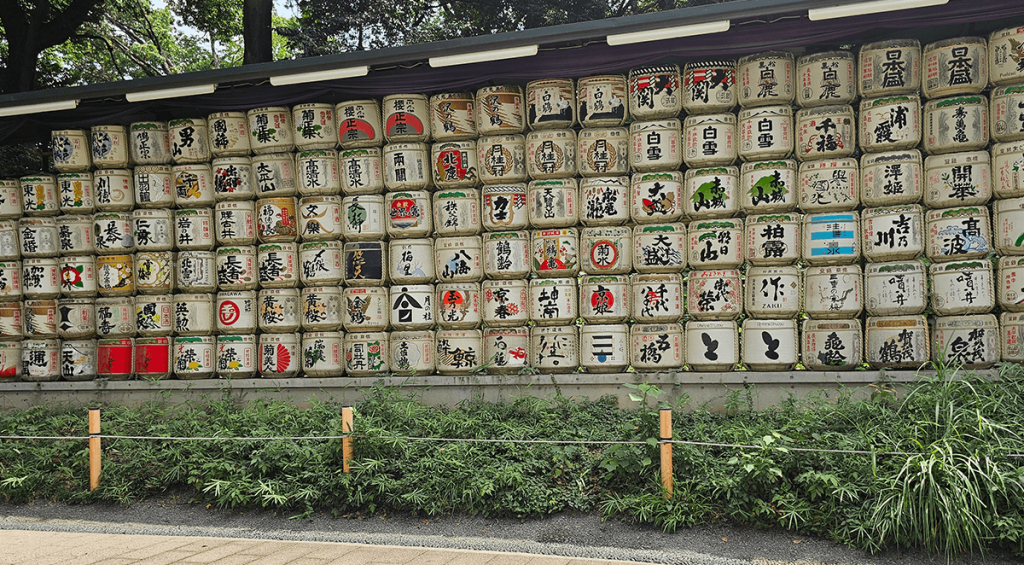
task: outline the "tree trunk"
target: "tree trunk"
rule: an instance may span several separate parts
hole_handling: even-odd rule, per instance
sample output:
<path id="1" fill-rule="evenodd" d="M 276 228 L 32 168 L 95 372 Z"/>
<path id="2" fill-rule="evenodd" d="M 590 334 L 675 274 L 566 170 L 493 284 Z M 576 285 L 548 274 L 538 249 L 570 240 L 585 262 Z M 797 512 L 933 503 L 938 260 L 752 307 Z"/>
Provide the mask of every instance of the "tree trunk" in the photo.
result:
<path id="1" fill-rule="evenodd" d="M 243 39 L 244 49 L 243 64 L 253 64 L 273 61 L 271 22 L 273 0 L 245 0 L 243 11 Z"/>

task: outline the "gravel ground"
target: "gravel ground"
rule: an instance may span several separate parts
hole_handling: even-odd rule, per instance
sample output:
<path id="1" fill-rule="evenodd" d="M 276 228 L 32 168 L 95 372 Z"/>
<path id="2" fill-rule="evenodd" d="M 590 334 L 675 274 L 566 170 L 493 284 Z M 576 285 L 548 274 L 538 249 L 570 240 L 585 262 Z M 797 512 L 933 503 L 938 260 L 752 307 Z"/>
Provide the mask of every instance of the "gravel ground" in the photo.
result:
<path id="1" fill-rule="evenodd" d="M 41 501 L 30 504 L 0 504 L 0 529 L 20 529 L 160 535 L 179 535 L 346 542 L 531 553 L 689 565 L 773 565 L 786 563 L 815 564 L 925 565 L 1008 565 L 1019 562 L 1005 555 L 992 555 L 948 561 L 942 556 L 930 556 L 917 552 L 890 551 L 874 557 L 812 536 L 797 535 L 777 529 L 757 530 L 728 526 L 702 526 L 667 534 L 657 529 L 615 520 L 603 521 L 595 513 L 564 513 L 540 519 L 496 519 L 462 515 L 451 515 L 426 519 L 406 514 L 383 513 L 333 518 L 329 513 L 316 513 L 309 519 L 288 520 L 288 515 L 262 511 L 221 510 L 192 502 L 189 495 L 165 495 L 124 507 L 107 505 L 71 505 Z"/>

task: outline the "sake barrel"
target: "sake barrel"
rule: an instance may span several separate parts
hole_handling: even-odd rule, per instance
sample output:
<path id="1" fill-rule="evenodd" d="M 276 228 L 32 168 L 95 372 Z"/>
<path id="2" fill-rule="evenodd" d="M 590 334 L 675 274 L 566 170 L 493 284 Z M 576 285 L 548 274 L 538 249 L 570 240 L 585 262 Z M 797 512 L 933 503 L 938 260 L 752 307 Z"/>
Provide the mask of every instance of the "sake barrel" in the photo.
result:
<path id="1" fill-rule="evenodd" d="M 861 157 L 859 174 L 860 180 L 860 198 L 863 205 L 867 207 L 909 204 L 920 202 L 924 191 L 924 171 L 920 152 L 915 149 L 904 151 L 866 154 Z"/>
<path id="2" fill-rule="evenodd" d="M 98 298 L 95 303 L 97 326 L 97 334 L 101 337 L 133 337 L 137 330 L 134 303 L 132 297 L 115 297 L 111 298 Z M 30 312 L 26 311 L 26 327 L 31 326 Z"/>
<path id="3" fill-rule="evenodd" d="M 26 298 L 56 298 L 60 295 L 62 278 L 60 266 L 55 258 L 26 258 L 22 263 L 22 284 L 23 292 Z"/>
<path id="4" fill-rule="evenodd" d="M 92 173 L 85 172 L 81 173 L 60 173 L 57 177 L 59 205 L 63 214 L 87 214 L 95 211 L 95 206 Z"/>
<path id="5" fill-rule="evenodd" d="M 774 266 L 772 267 L 751 267 L 747 270 L 745 296 L 745 311 L 751 318 L 766 319 L 787 319 L 797 316 L 801 308 L 801 277 L 799 269 L 794 266 Z"/>
<path id="6" fill-rule="evenodd" d="M 688 366 L 694 371 L 721 372 L 733 371 L 739 362 L 739 338 L 737 325 L 735 321 L 688 321 L 685 326 L 685 358 Z"/>
<path id="7" fill-rule="evenodd" d="M 345 275 L 345 284 L 355 286 L 378 286 L 384 284 L 386 277 L 386 250 L 384 242 L 351 242 L 344 245 L 343 251 Z"/>
<path id="8" fill-rule="evenodd" d="M 382 331 L 387 329 L 389 317 L 388 289 L 380 287 L 347 287 L 342 290 L 342 303 L 343 325 L 346 331 L 350 332 L 359 331 Z"/>
<path id="9" fill-rule="evenodd" d="M 1000 360 L 1001 345 L 999 324 L 995 315 L 990 314 L 967 316 L 941 316 L 935 318 L 932 335 L 932 360 L 945 366 L 956 368 L 981 369 L 989 368 Z"/>
<path id="10" fill-rule="evenodd" d="M 1024 258 L 1018 256 L 1000 257 L 998 264 L 998 276 L 995 286 L 998 304 L 1003 311 L 1024 312 Z"/>
<path id="11" fill-rule="evenodd" d="M 258 315 L 257 322 L 260 332 L 289 334 L 299 329 L 299 294 L 297 289 L 272 288 L 260 290 L 258 296 Z"/>
<path id="12" fill-rule="evenodd" d="M 471 373 L 479 368 L 482 362 L 483 350 L 482 333 L 478 330 L 463 330 L 438 330 L 436 334 L 435 363 L 437 371 L 442 374 L 455 375 L 462 375 Z"/>
<path id="13" fill-rule="evenodd" d="M 97 376 L 97 340 L 87 339 L 89 340 L 65 340 L 61 342 L 61 376 L 64 380 L 73 381 L 87 381 L 94 380 Z"/>
<path id="14" fill-rule="evenodd" d="M 990 250 L 991 234 L 988 209 L 983 207 L 965 207 L 929 210 L 926 215 L 926 226 L 928 233 L 928 242 L 925 255 L 934 262 L 944 262 L 986 257 Z"/>
<path id="15" fill-rule="evenodd" d="M 24 336 L 24 315 L 21 302 L 5 302 L 0 305 L 0 339 L 6 341 L 21 340 Z"/>
<path id="16" fill-rule="evenodd" d="M 81 215 L 71 216 L 64 215 L 57 218 L 57 231 L 61 255 L 90 255 L 96 253 L 93 232 L 93 221 L 92 216 Z"/>
<path id="17" fill-rule="evenodd" d="M 131 141 L 131 162 L 137 165 L 150 165 L 169 164 L 171 160 L 169 135 L 167 122 L 153 121 L 149 122 L 139 122 L 131 123 L 129 129 Z"/>
<path id="18" fill-rule="evenodd" d="M 630 279 L 627 275 L 588 275 L 582 277 L 580 284 L 579 299 L 579 312 L 584 321 L 590 324 L 613 324 L 622 323 L 628 320 L 631 312 L 632 290 Z"/>
<path id="19" fill-rule="evenodd" d="M 749 215 L 793 211 L 797 205 L 797 162 L 790 160 L 764 161 L 743 163 L 740 170 L 740 179 L 739 204 L 742 212 Z"/>
<path id="20" fill-rule="evenodd" d="M 1024 70 L 1021 66 L 1021 62 L 1024 57 L 1024 50 L 1022 46 L 1024 42 L 1024 26 L 1018 26 L 995 31 L 990 34 L 988 40 L 988 54 L 989 80 L 991 85 L 1004 85 L 1024 82 Z"/>
<path id="21" fill-rule="evenodd" d="M 419 142 L 425 142 L 429 140 L 430 134 L 430 110 L 427 96 L 422 94 L 392 94 L 384 97 L 382 101 L 382 115 L 383 131 L 388 143 Z"/>
<path id="22" fill-rule="evenodd" d="M 247 118 L 245 112 L 219 112 L 211 114 L 207 117 L 209 143 L 211 154 L 214 158 L 248 156 L 250 149 Z"/>
<path id="23" fill-rule="evenodd" d="M 135 290 L 133 257 L 129 255 L 109 255 L 97 257 L 97 282 L 99 294 L 103 296 L 131 296 Z"/>
<path id="24" fill-rule="evenodd" d="M 990 134 L 992 139 L 997 142 L 1024 141 L 1024 84 L 1014 86 L 1003 86 L 993 89 L 990 94 Z"/>
<path id="25" fill-rule="evenodd" d="M 958 37 L 930 43 L 923 47 L 923 68 L 924 78 L 922 86 L 924 96 L 930 99 L 948 96 L 980 93 L 988 85 L 987 43 L 983 37 Z"/>
<path id="26" fill-rule="evenodd" d="M 299 376 L 301 353 L 299 334 L 291 333 L 278 333 L 276 334 L 261 334 L 258 339 L 258 356 L 257 367 L 262 378 L 294 378 Z"/>
<path id="27" fill-rule="evenodd" d="M 187 380 L 209 379 L 214 377 L 216 369 L 216 339 L 212 336 L 199 336 L 195 337 L 174 337 L 174 374 L 176 378 Z"/>
<path id="28" fill-rule="evenodd" d="M 530 346 L 531 366 L 543 373 L 563 373 L 574 372 L 579 365 L 580 357 L 578 332 L 575 326 L 538 327 L 531 328 L 531 341 Z"/>
<path id="29" fill-rule="evenodd" d="M 631 355 L 631 363 L 634 368 L 643 371 L 677 371 L 683 368 L 684 360 L 683 331 L 681 324 L 636 324 L 631 327 L 630 339 L 632 348 Z"/>
<path id="30" fill-rule="evenodd" d="M 341 204 L 342 224 L 342 234 L 346 241 L 383 240 L 385 235 L 385 203 L 383 195 L 344 196 Z"/>
<path id="31" fill-rule="evenodd" d="M 172 344 L 173 338 L 167 337 L 154 337 L 150 338 L 139 338 L 135 340 L 133 352 L 134 360 L 134 374 L 140 378 L 151 379 L 162 379 L 167 378 L 171 375 L 173 367 L 172 362 Z"/>
<path id="32" fill-rule="evenodd" d="M 368 147 L 380 147 L 383 143 L 383 128 L 381 122 L 382 113 L 376 100 L 352 100 L 341 102 L 335 106 L 336 121 L 338 126 L 338 138 L 340 146 L 345 149 Z"/>
<path id="33" fill-rule="evenodd" d="M 523 135 L 515 134 L 488 136 L 478 138 L 476 146 L 477 150 L 478 173 L 481 181 L 485 183 L 516 182 L 522 182 L 527 180 L 528 176 L 526 165 L 526 139 Z"/>
<path id="34" fill-rule="evenodd" d="M 996 198 L 1012 198 L 1024 196 L 1024 172 L 1021 172 L 1024 167 L 1024 141 L 1019 142 L 995 144 L 991 149 L 993 169 L 994 194 Z"/>
<path id="35" fill-rule="evenodd" d="M 140 252 L 135 254 L 134 261 L 134 267 L 135 289 L 142 294 L 164 294 L 172 292 L 175 287 L 176 279 L 174 275 L 175 267 L 176 253 L 168 252 Z"/>
<path id="36" fill-rule="evenodd" d="M 170 251 L 174 244 L 173 216 L 171 210 L 161 209 L 137 209 L 132 212 L 132 234 L 136 245 L 136 249 L 140 251 Z"/>
<path id="37" fill-rule="evenodd" d="M 800 229 L 803 218 L 798 214 L 775 214 L 767 215 L 748 216 L 742 243 L 745 247 L 744 256 L 751 265 L 766 266 L 793 264 L 800 259 L 801 247 Z"/>
<path id="38" fill-rule="evenodd" d="M 794 149 L 795 139 L 792 109 L 788 106 L 765 106 L 740 110 L 738 125 L 739 142 L 738 155 L 743 162 L 776 159 L 784 159 L 791 156 Z"/>
<path id="39" fill-rule="evenodd" d="M 308 287 L 302 289 L 300 294 L 301 312 L 301 326 L 304 331 L 336 331 L 342 328 L 342 289 L 338 287 Z"/>
<path id="40" fill-rule="evenodd" d="M 860 320 L 823 320 L 807 319 L 802 322 L 801 356 L 804 366 L 811 370 L 828 371 L 836 371 L 855 370 L 860 367 L 864 357 L 863 333 Z"/>
<path id="41" fill-rule="evenodd" d="M 434 355 L 435 335 L 434 331 L 398 331 L 390 333 L 390 344 L 389 348 L 391 356 L 389 363 L 391 370 L 400 375 L 413 375 L 426 376 L 432 374 L 435 369 Z"/>
<path id="42" fill-rule="evenodd" d="M 305 196 L 335 195 L 340 193 L 342 187 L 337 152 L 331 149 L 299 151 L 296 158 L 296 168 L 298 175 L 297 189 L 300 195 Z"/>
<path id="43" fill-rule="evenodd" d="M 191 251 L 210 250 L 214 249 L 215 235 L 212 210 L 208 208 L 176 210 L 174 215 L 175 221 L 174 225 L 176 246 L 181 251 Z"/>
<path id="44" fill-rule="evenodd" d="M 171 148 L 171 157 L 173 162 L 179 164 L 208 162 L 211 158 L 211 153 L 208 141 L 208 127 L 206 119 L 200 118 L 184 118 L 182 119 L 175 119 L 168 122 L 168 131 Z"/>
<path id="45" fill-rule="evenodd" d="M 25 215 L 35 217 L 55 216 L 60 213 L 59 201 L 57 194 L 57 180 L 55 175 L 43 173 L 20 177 L 19 181 L 21 185 L 22 197 L 22 205 Z"/>
<path id="46" fill-rule="evenodd" d="M 135 243 L 132 231 L 132 215 L 127 213 L 102 213 L 94 215 L 94 229 L 95 243 L 98 253 L 105 254 L 130 253 L 135 250 Z"/>
<path id="47" fill-rule="evenodd" d="M 477 130 L 480 135 L 513 134 L 524 132 L 525 122 L 523 112 L 524 103 L 522 88 L 516 85 L 497 85 L 482 88 L 476 91 L 476 116 Z"/>
<path id="48" fill-rule="evenodd" d="M 918 204 L 907 205 L 865 209 L 862 213 L 863 247 L 863 254 L 869 261 L 876 262 L 911 259 L 924 254 L 924 221 L 922 209 Z"/>
<path id="49" fill-rule="evenodd" d="M 481 219 L 484 229 L 491 231 L 504 231 L 525 229 L 529 224 L 529 216 L 527 204 L 527 188 L 525 184 L 493 184 L 482 187 L 482 210 Z"/>
<path id="50" fill-rule="evenodd" d="M 256 335 L 217 336 L 217 375 L 222 378 L 252 378 L 256 372 L 258 359 L 257 352 Z"/>
<path id="51" fill-rule="evenodd" d="M 542 277 L 576 276 L 579 271 L 579 256 L 578 233 L 575 228 L 540 230 L 532 232 L 532 268 L 535 275 Z"/>
<path id="52" fill-rule="evenodd" d="M 518 232 L 490 232 L 483 235 L 484 257 L 484 272 L 486 277 L 490 279 L 526 279 L 531 269 L 530 255 L 531 257 L 530 236 L 529 232 L 520 231 Z"/>
<path id="53" fill-rule="evenodd" d="M 203 163 L 199 164 L 176 165 L 171 168 L 173 186 L 175 193 L 175 203 L 178 208 L 207 207 L 212 207 L 215 201 L 212 170 L 209 164 Z"/>
<path id="54" fill-rule="evenodd" d="M 582 179 L 580 183 L 580 221 L 585 226 L 619 225 L 628 221 L 630 217 L 630 181 L 628 177 L 599 177 Z"/>
<path id="55" fill-rule="evenodd" d="M 134 342 L 132 338 L 119 338 L 117 339 L 100 339 L 97 343 L 97 377 L 113 381 L 121 381 L 129 379 L 132 375 L 134 370 Z"/>
<path id="56" fill-rule="evenodd" d="M 509 328 L 497 328 L 489 327 L 483 330 L 483 339 L 484 361 L 489 372 L 504 373 L 516 373 L 529 367 L 530 329 L 524 326 Z"/>
<path id="57" fill-rule="evenodd" d="M 698 320 L 734 320 L 742 314 L 743 306 L 741 277 L 739 270 L 711 270 L 693 271 L 689 273 L 687 283 L 687 304 L 686 309 L 692 318 Z"/>
<path id="58" fill-rule="evenodd" d="M 582 228 L 580 239 L 580 247 L 583 255 L 582 270 L 589 274 L 628 274 L 632 269 L 632 230 L 627 227 L 600 227 L 598 228 Z"/>
<path id="59" fill-rule="evenodd" d="M 70 256 L 59 258 L 59 273 L 61 294 L 66 297 L 93 297 L 97 295 L 97 287 L 95 275 L 95 259 L 91 256 Z M 20 290 L 20 281 L 17 281 Z"/>
<path id="60" fill-rule="evenodd" d="M 434 143 L 431 150 L 432 162 L 432 172 L 435 185 L 440 189 L 472 188 L 478 185 L 480 181 L 478 173 L 477 152 L 475 139 L 465 141 L 453 141 Z"/>
<path id="61" fill-rule="evenodd" d="M 636 173 L 631 177 L 631 200 L 630 215 L 634 222 L 643 224 L 672 222 L 680 220 L 692 205 L 687 201 L 684 205 L 685 188 L 698 181 L 688 182 L 684 185 L 684 175 L 676 171 Z M 719 178 L 719 187 L 709 192 L 719 198 L 712 203 L 724 209 L 727 205 L 728 195 Z M 709 211 L 712 204 L 707 205 Z"/>
<path id="62" fill-rule="evenodd" d="M 259 155 L 274 153 L 291 152 L 294 148 L 294 133 L 291 118 L 291 113 L 287 107 L 264 107 L 248 110 L 247 115 L 251 149 L 254 154 Z"/>
<path id="63" fill-rule="evenodd" d="M 423 190 L 433 185 L 430 161 L 430 149 L 426 144 L 418 143 L 393 143 L 385 146 L 382 161 L 384 168 L 384 183 L 387 190 L 394 191 Z"/>
<path id="64" fill-rule="evenodd" d="M 747 318 L 742 325 L 742 362 L 749 369 L 757 371 L 785 371 L 792 370 L 798 361 L 798 340 L 796 320 L 756 319 Z"/>
<path id="65" fill-rule="evenodd" d="M 549 326 L 569 324 L 574 322 L 577 317 L 577 288 L 575 279 L 565 278 L 557 278 L 553 279 L 531 279 L 529 285 L 530 318 L 537 326 Z"/>
<path id="66" fill-rule="evenodd" d="M 631 285 L 632 305 L 632 314 L 637 323 L 666 323 L 679 321 L 683 315 L 683 287 L 681 275 L 672 273 L 666 274 L 638 274 L 632 277 Z"/>
<path id="67" fill-rule="evenodd" d="M 928 154 L 941 154 L 964 151 L 973 151 L 983 149 L 988 145 L 990 128 L 988 115 L 989 105 L 988 99 L 982 95 L 970 95 L 928 101 L 924 107 L 924 128 L 922 148 Z"/>
<path id="68" fill-rule="evenodd" d="M 95 203 L 97 211 L 128 211 L 132 209 L 135 203 L 132 171 L 125 169 L 105 169 L 94 171 L 93 176 L 93 185 L 95 193 Z M 171 190 L 168 185 L 167 190 Z"/>
<path id="69" fill-rule="evenodd" d="M 322 286 L 339 285 L 344 277 L 342 243 L 335 241 L 327 242 L 307 242 L 299 245 L 299 279 L 303 286 Z"/>
<path id="70" fill-rule="evenodd" d="M 530 81 L 526 86 L 527 125 L 533 130 L 564 128 L 569 128 L 575 125 L 575 90 L 572 79 L 545 79 Z"/>
<path id="71" fill-rule="evenodd" d="M 271 153 L 254 155 L 251 160 L 256 184 L 257 196 L 263 198 L 286 197 L 296 194 L 297 180 L 297 173 L 294 156 L 290 153 Z"/>
<path id="72" fill-rule="evenodd" d="M 638 225 L 633 228 L 633 258 L 634 270 L 640 273 L 665 272 L 681 272 L 687 267 L 688 245 L 687 233 L 685 224 L 664 224 L 660 225 Z"/>
<path id="73" fill-rule="evenodd" d="M 683 161 L 683 142 L 681 121 L 675 118 L 656 121 L 635 121 L 629 126 L 630 140 L 630 151 L 629 155 L 630 165 L 634 172 L 669 171 L 678 169 Z"/>
<path id="74" fill-rule="evenodd" d="M 174 329 L 174 304 L 171 295 L 157 295 L 137 296 L 134 298 L 136 330 L 141 337 L 157 337 L 170 336 Z M 90 302 L 82 311 L 86 312 L 86 308 L 95 311 L 94 303 Z M 92 314 L 93 331 L 91 335 L 95 335 L 95 314 Z"/>
<path id="75" fill-rule="evenodd" d="M 213 333 L 215 328 L 215 311 L 214 296 L 210 294 L 175 294 L 173 297 L 174 301 L 175 321 L 175 334 L 180 335 L 209 335 Z M 96 312 L 99 318 L 99 302 Z"/>
<path id="76" fill-rule="evenodd" d="M 1024 313 L 1016 313 L 1004 312 L 1000 317 L 1000 341 L 1002 344 L 1002 361 L 1009 363 L 1015 362 L 1017 363 L 1024 362 Z M 8 346 L 14 344 L 0 344 L 0 347 Z M 0 356 L 4 353 L 0 348 Z"/>
<path id="77" fill-rule="evenodd" d="M 389 245 L 390 267 L 389 276 L 393 284 L 423 284 L 433 282 L 435 278 L 434 262 L 430 260 L 434 255 L 433 239 L 404 239 L 392 240 Z M 339 254 L 339 268 L 340 266 L 340 252 Z"/>
<path id="78" fill-rule="evenodd" d="M 475 111 L 474 104 L 475 98 L 473 94 L 466 92 L 454 92 L 437 94 L 430 97 L 429 101 L 431 121 L 431 133 L 434 140 L 439 141 L 456 141 L 473 139 L 477 136 Z"/>
<path id="79" fill-rule="evenodd" d="M 739 171 L 737 167 L 730 166 L 686 170 L 685 176 L 685 214 L 695 220 L 713 218 L 727 218 L 735 215 L 739 209 Z"/>
<path id="80" fill-rule="evenodd" d="M 480 208 L 480 195 L 478 190 L 470 188 L 433 193 L 433 212 L 434 226 L 438 235 L 445 236 L 470 236 L 478 234 L 482 231 Z"/>
<path id="81" fill-rule="evenodd" d="M 16 245 L 20 240 L 20 256 L 25 257 L 53 257 L 58 255 L 58 249 L 59 241 L 57 233 L 56 222 L 53 218 L 22 218 L 17 225 L 12 242 Z M 17 252 L 15 251 L 12 259 L 17 259 Z"/>
<path id="82" fill-rule="evenodd" d="M 381 149 L 376 147 L 347 149 L 340 152 L 338 165 L 341 182 L 341 191 L 345 195 L 378 194 L 386 189 Z M 392 154 L 392 161 L 398 160 L 399 166 L 404 167 L 405 154 L 401 151 L 402 155 Z M 397 186 L 407 181 L 400 180 L 396 175 L 394 185 Z"/>
<path id="83" fill-rule="evenodd" d="M 457 237 L 440 237 L 435 239 L 434 254 L 434 268 L 438 278 L 442 282 L 472 282 L 481 280 L 484 276 L 482 254 L 482 239 L 478 236 L 469 237 L 463 236 Z"/>
<path id="84" fill-rule="evenodd" d="M 34 382 L 56 381 L 60 378 L 61 370 L 59 359 L 60 343 L 55 339 L 30 339 L 22 342 L 22 356 L 23 372 L 20 378 L 25 381 Z"/>
<path id="85" fill-rule="evenodd" d="M 803 223 L 803 259 L 810 265 L 850 264 L 860 260 L 860 246 L 859 216 L 857 212 L 826 212 L 805 215 Z"/>
<path id="86" fill-rule="evenodd" d="M 338 332 L 307 332 L 302 335 L 302 371 L 306 377 L 321 378 L 331 378 L 343 376 L 344 371 L 344 365 L 342 361 L 342 334 Z"/>
<path id="87" fill-rule="evenodd" d="M 925 268 L 921 261 L 909 261 L 882 263 L 870 263 L 866 266 L 865 277 L 866 311 L 871 316 L 913 315 L 923 313 L 928 306 L 926 290 L 927 276 Z"/>
<path id="88" fill-rule="evenodd" d="M 217 285 L 216 255 L 209 251 L 189 251 L 178 254 L 177 287 L 183 291 L 192 293 L 215 292 Z"/>
<path id="89" fill-rule="evenodd" d="M 930 156 L 925 159 L 925 167 L 927 187 L 924 197 L 924 204 L 930 208 L 944 208 L 956 206 L 977 206 L 986 204 L 992 197 L 992 175 L 989 153 L 984 151 L 969 152 Z"/>
<path id="90" fill-rule="evenodd" d="M 769 51 L 746 56 L 739 59 L 737 65 L 738 73 L 737 80 L 739 105 L 744 108 L 767 105 L 792 104 L 795 98 L 795 61 L 792 53 L 783 51 Z"/>
<path id="91" fill-rule="evenodd" d="M 175 199 L 175 192 L 172 182 L 171 168 L 166 165 L 152 165 L 135 167 L 133 175 L 134 181 L 134 200 L 140 208 L 171 208 Z M 129 199 L 128 206 L 117 206 L 117 210 L 124 211 L 130 208 L 131 200 Z M 99 206 L 108 210 L 114 210 L 112 206 Z"/>
<path id="92" fill-rule="evenodd" d="M 856 64 L 853 53 L 848 51 L 829 51 L 802 56 L 796 61 L 798 87 L 796 91 L 796 103 L 803 108 L 833 104 L 851 104 L 857 96 L 855 69 Z"/>
<path id="93" fill-rule="evenodd" d="M 683 160 L 687 167 L 713 167 L 733 164 L 737 160 L 739 143 L 737 127 L 737 118 L 735 114 L 726 113 L 722 114 L 692 115 L 687 117 L 683 124 Z"/>
<path id="94" fill-rule="evenodd" d="M 440 328 L 451 329 L 474 329 L 479 327 L 482 319 L 480 309 L 481 303 L 479 282 L 462 282 L 446 283 L 442 282 L 438 284 L 436 289 L 437 323 Z"/>
<path id="95" fill-rule="evenodd" d="M 592 373 L 610 373 L 623 372 L 630 365 L 630 342 L 629 327 L 625 324 L 613 324 L 609 325 L 586 325 L 581 328 L 580 341 L 580 365 Z"/>
<path id="96" fill-rule="evenodd" d="M 418 285 L 410 285 L 392 286 L 389 291 L 389 316 L 391 327 L 398 330 L 424 330 L 433 328 L 436 320 L 434 286 L 429 284 L 422 284 Z"/>
<path id="97" fill-rule="evenodd" d="M 334 105 L 322 103 L 306 103 L 292 106 L 292 121 L 294 128 L 294 136 L 296 147 L 299 151 L 306 151 L 334 149 L 338 142 L 338 135 L 339 131 L 336 125 Z"/>
<path id="98" fill-rule="evenodd" d="M 859 60 L 860 95 L 865 98 L 917 93 L 921 86 L 921 64 L 922 55 L 920 42 L 916 39 L 894 39 L 863 44 L 860 49 Z"/>
<path id="99" fill-rule="evenodd" d="M 254 203 L 250 201 L 230 201 L 226 202 L 217 202 L 215 209 L 215 238 L 219 245 L 251 245 L 256 243 L 257 224 Z"/>
<path id="100" fill-rule="evenodd" d="M 994 202 L 994 225 L 995 237 L 994 246 L 1001 255 L 1024 255 L 1024 198 L 1014 198 L 1016 199 L 998 200 Z"/>
<path id="101" fill-rule="evenodd" d="M 804 284 L 803 288 L 804 304 L 804 312 L 813 318 L 820 319 L 854 318 L 860 315 L 864 307 L 865 294 L 870 298 L 874 295 L 865 292 L 864 279 L 859 265 L 836 265 L 834 266 L 808 267 L 804 272 Z M 922 285 L 924 273 L 922 269 L 921 274 Z M 874 264 L 868 264 L 870 269 Z"/>
<path id="102" fill-rule="evenodd" d="M 709 221 L 697 220 L 691 222 L 689 229 L 689 265 L 696 269 L 737 268 L 743 264 L 743 247 L 744 229 L 742 220 L 713 220 Z"/>
<path id="103" fill-rule="evenodd" d="M 900 316 L 868 317 L 866 324 L 866 362 L 875 369 L 916 369 L 928 362 L 930 353 L 928 325 L 924 316 Z"/>
<path id="104" fill-rule="evenodd" d="M 0 179 L 0 221 L 9 220 L 16 220 L 23 215 L 23 211 L 21 201 L 21 189 L 19 181 L 14 179 Z"/>
<path id="105" fill-rule="evenodd" d="M 617 127 L 622 125 L 628 116 L 627 81 L 625 75 L 600 75 L 580 78 L 577 82 L 576 98 L 577 114 L 580 123 L 584 128 L 603 127 Z"/>
<path id="106" fill-rule="evenodd" d="M 915 94 L 904 95 L 862 100 L 860 104 L 859 125 L 860 146 L 863 151 L 871 153 L 911 149 L 920 143 L 922 135 L 922 119 L 920 98 Z"/>
<path id="107" fill-rule="evenodd" d="M 931 285 L 931 309 L 937 316 L 952 316 L 968 314 L 982 314 L 991 312 L 994 308 L 996 301 L 993 289 L 993 271 L 991 262 L 984 260 L 932 264 L 929 269 Z"/>
<path id="108" fill-rule="evenodd" d="M 430 193 L 423 191 L 415 191 L 411 192 L 390 192 L 385 197 L 385 229 L 390 238 L 420 238 L 430 236 L 433 232 L 433 208 Z"/>
<path id="109" fill-rule="evenodd" d="M 736 62 L 729 60 L 703 61 L 685 63 L 683 74 L 683 108 L 689 114 L 700 114 L 726 112 L 731 111 L 737 103 L 736 86 Z"/>
<path id="110" fill-rule="evenodd" d="M 624 175 L 629 173 L 629 157 L 630 137 L 626 128 L 584 128 L 578 135 L 577 168 L 581 176 L 586 177 L 617 175 Z"/>
<path id="111" fill-rule="evenodd" d="M 657 66 L 647 66 L 631 69 L 628 75 L 629 100 L 628 105 L 630 115 L 636 120 L 649 120 L 669 118 L 675 118 L 682 110 L 683 99 L 680 92 L 682 80 L 679 65 L 659 65 Z"/>
<path id="112" fill-rule="evenodd" d="M 290 197 L 285 198 L 265 198 L 256 201 L 257 225 L 257 236 L 260 241 L 265 243 L 274 242 L 288 242 L 295 241 L 298 227 L 296 219 L 296 211 L 297 199 Z"/>
<path id="113" fill-rule="evenodd" d="M 25 319 L 25 338 L 58 338 L 57 328 L 58 318 L 56 301 L 51 299 L 39 299 L 24 301 Z"/>
<path id="114" fill-rule="evenodd" d="M 0 263 L 0 302 L 16 302 L 21 300 L 23 296 L 23 290 L 21 282 L 21 263 L 18 261 L 4 261 Z"/>
<path id="115" fill-rule="evenodd" d="M 118 168 L 126 168 L 128 164 L 129 143 L 127 129 L 122 125 L 99 125 L 91 127 L 91 143 L 92 163 L 97 169 Z"/>
<path id="116" fill-rule="evenodd" d="M 856 131 L 856 122 L 852 105 L 836 105 L 803 109 L 797 112 L 795 120 L 796 138 L 795 154 L 797 159 L 803 161 L 851 157 L 857 148 Z"/>
<path id="117" fill-rule="evenodd" d="M 530 132 L 526 137 L 526 150 L 527 172 L 531 179 L 538 179 L 571 178 L 577 173 L 577 136 L 574 130 L 568 129 L 551 129 Z"/>

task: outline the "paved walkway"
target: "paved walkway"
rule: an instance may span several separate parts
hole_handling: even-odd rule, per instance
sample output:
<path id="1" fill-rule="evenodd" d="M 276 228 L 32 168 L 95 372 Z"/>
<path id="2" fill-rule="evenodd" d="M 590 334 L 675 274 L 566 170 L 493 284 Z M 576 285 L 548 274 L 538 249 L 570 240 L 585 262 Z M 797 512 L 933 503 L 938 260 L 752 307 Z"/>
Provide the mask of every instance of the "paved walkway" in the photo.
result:
<path id="1" fill-rule="evenodd" d="M 176 536 L 133 535 L 14 530 L 0 530 L 0 565 L 130 565 L 134 564 L 157 565 L 177 564 L 252 565 L 291 564 L 314 565 L 399 565 L 622 565 L 630 562 L 534 555 L 530 554 L 370 545 L 343 543 L 286 541 Z"/>

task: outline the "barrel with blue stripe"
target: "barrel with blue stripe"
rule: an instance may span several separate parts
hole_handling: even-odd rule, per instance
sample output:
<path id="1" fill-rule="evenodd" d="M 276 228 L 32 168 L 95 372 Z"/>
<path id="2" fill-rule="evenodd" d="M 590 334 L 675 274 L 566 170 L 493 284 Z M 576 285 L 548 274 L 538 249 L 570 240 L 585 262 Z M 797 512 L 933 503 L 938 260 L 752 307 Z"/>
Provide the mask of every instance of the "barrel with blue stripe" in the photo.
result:
<path id="1" fill-rule="evenodd" d="M 803 258 L 809 265 L 830 265 L 855 263 L 860 257 L 859 214 L 855 212 L 844 212 L 842 213 L 826 213 L 805 215 L 804 222 Z"/>

